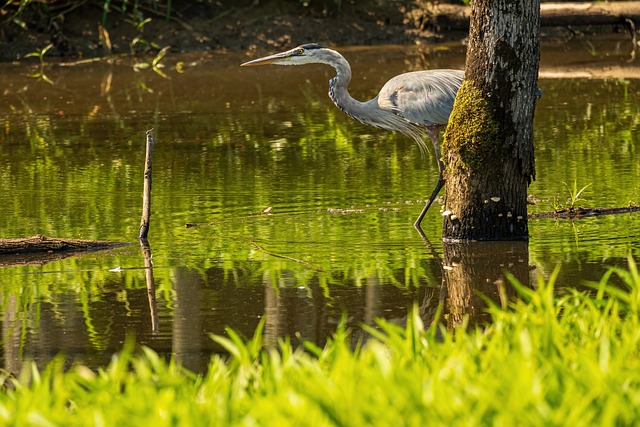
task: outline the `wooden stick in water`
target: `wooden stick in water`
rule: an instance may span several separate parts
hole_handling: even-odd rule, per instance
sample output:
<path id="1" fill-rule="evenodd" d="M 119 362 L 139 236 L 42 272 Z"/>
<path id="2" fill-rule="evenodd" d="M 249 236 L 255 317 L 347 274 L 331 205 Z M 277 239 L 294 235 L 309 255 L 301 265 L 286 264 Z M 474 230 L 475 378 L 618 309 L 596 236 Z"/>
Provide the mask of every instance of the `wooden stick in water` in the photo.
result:
<path id="1" fill-rule="evenodd" d="M 144 176 L 143 199 L 143 206 L 142 213 L 139 236 L 139 239 L 147 239 L 150 223 L 151 194 L 152 180 L 152 154 L 154 142 L 154 129 L 152 128 L 146 132 L 146 151 Z"/>

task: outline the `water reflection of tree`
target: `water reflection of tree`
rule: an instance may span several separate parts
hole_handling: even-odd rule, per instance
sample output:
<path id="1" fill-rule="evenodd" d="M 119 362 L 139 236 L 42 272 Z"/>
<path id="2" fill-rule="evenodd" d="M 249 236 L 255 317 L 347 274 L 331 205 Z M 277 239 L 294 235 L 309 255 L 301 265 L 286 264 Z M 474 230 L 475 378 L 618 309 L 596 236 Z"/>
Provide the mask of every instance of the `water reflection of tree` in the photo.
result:
<path id="1" fill-rule="evenodd" d="M 206 309 L 209 301 L 203 298 L 202 281 L 196 271 L 184 268 L 176 268 L 174 272 L 174 284 L 173 289 L 175 300 L 173 308 L 172 331 L 172 352 L 176 359 L 186 367 L 195 371 L 203 371 L 206 367 L 207 362 L 203 356 L 202 332 L 205 327 L 202 314 Z"/>
<path id="2" fill-rule="evenodd" d="M 353 345 L 368 339 L 368 334 L 359 327 L 363 324 L 376 327 L 376 319 L 383 318 L 388 322 L 404 326 L 407 320 L 406 315 L 414 300 L 418 307 L 418 313 L 426 327 L 435 321 L 439 306 L 443 306 L 441 321 L 448 330 L 466 322 L 469 326 L 485 324 L 491 320 L 487 310 L 487 299 L 501 306 L 506 306 L 508 301 L 518 296 L 506 277 L 508 273 L 525 286 L 529 286 L 528 242 L 474 242 L 444 244 L 444 257 L 442 261 L 432 258 L 433 263 L 442 262 L 441 286 L 435 283 L 424 283 L 408 298 L 403 301 L 404 307 L 394 313 L 388 311 L 388 285 L 382 284 L 375 274 L 368 277 L 357 293 L 358 297 L 349 307 L 347 313 L 347 326 L 352 328 Z M 301 295 L 295 296 L 293 287 L 279 287 L 266 272 L 264 277 L 265 301 L 265 346 L 274 347 L 279 340 L 287 335 L 322 345 L 331 334 L 339 319 L 339 312 L 327 306 L 329 302 L 314 286 L 296 292 Z"/>
<path id="3" fill-rule="evenodd" d="M 516 293 L 513 287 L 509 285 L 508 280 L 505 276 L 507 272 L 525 286 L 529 287 L 529 265 L 528 242 L 518 241 L 497 242 L 444 243 L 444 265 L 443 283 L 447 290 L 445 317 L 448 329 L 464 322 L 467 317 L 470 325 L 481 324 L 490 321 L 490 316 L 486 311 L 487 303 L 484 298 L 488 299 L 503 307 L 507 305 L 508 300 L 516 297 Z"/>

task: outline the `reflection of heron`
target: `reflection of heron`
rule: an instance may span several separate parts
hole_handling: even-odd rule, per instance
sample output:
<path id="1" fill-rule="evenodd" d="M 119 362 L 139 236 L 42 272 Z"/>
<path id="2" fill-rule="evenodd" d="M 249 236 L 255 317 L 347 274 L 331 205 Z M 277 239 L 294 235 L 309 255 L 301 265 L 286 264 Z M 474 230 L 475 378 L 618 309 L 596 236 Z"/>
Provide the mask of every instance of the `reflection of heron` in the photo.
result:
<path id="1" fill-rule="evenodd" d="M 463 78 L 463 70 L 433 70 L 410 72 L 399 75 L 388 81 L 375 98 L 366 102 L 360 102 L 350 96 L 347 87 L 351 79 L 351 69 L 346 59 L 336 51 L 314 44 L 305 44 L 288 51 L 268 56 L 244 63 L 243 67 L 267 64 L 286 65 L 299 65 L 313 63 L 320 63 L 332 66 L 338 75 L 329 81 L 329 95 L 338 108 L 351 117 L 365 124 L 389 130 L 397 130 L 411 137 L 423 148 L 425 132 L 432 141 L 438 162 L 439 174 L 436 186 L 414 225 L 419 228 L 422 220 L 444 183 L 439 137 L 439 131 L 447 122 L 452 109 L 455 97 Z"/>

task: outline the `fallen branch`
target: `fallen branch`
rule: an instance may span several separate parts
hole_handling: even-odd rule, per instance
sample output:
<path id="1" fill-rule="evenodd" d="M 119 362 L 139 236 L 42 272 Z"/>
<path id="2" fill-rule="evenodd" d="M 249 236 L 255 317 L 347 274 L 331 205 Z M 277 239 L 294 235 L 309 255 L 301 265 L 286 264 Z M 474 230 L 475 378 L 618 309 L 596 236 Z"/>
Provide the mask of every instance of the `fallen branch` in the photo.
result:
<path id="1" fill-rule="evenodd" d="M 560 26 L 618 25 L 625 24 L 625 20 L 629 19 L 636 22 L 640 21 L 640 1 L 618 1 L 614 2 L 582 2 L 570 3 L 562 2 L 541 4 L 541 27 Z M 435 3 L 429 3 L 428 11 L 434 18 L 434 22 L 438 27 L 458 30 L 469 30 L 470 8 L 467 6 Z"/>
<path id="2" fill-rule="evenodd" d="M 0 267 L 20 266 L 31 265 L 42 265 L 67 258 L 83 252 L 105 250 L 128 245 L 128 243 L 89 240 L 52 238 L 40 235 L 22 238 L 0 239 Z"/>
<path id="3" fill-rule="evenodd" d="M 299 263 L 304 265 L 318 272 L 323 272 L 323 270 L 317 267 L 306 261 L 286 256 L 277 254 L 269 251 L 261 247 L 260 245 L 253 241 L 250 241 L 251 244 L 258 250 L 268 255 L 279 258 Z"/>

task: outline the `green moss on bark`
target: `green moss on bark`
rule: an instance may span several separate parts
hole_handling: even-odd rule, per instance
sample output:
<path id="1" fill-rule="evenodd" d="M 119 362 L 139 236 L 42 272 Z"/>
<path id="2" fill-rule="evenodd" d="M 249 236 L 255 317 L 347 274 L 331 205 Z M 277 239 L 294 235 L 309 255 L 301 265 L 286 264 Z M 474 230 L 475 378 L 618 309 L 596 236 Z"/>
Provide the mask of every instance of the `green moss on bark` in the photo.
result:
<path id="1" fill-rule="evenodd" d="M 494 120 L 487 102 L 483 97 L 481 91 L 470 81 L 464 80 L 458 92 L 454 107 L 444 137 L 443 145 L 444 153 L 458 153 L 458 156 L 444 155 L 445 166 L 449 169 L 453 167 L 473 170 L 483 165 L 491 164 L 490 156 L 494 156 L 500 147 L 499 136 L 500 129 L 498 123 Z M 450 163 L 452 159 L 457 157 L 455 165 Z"/>

